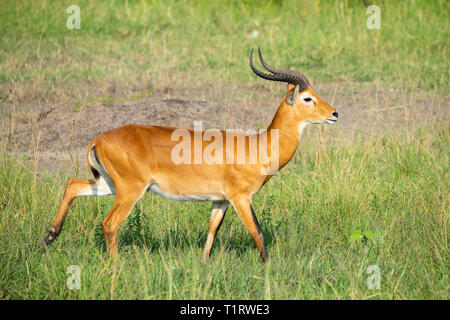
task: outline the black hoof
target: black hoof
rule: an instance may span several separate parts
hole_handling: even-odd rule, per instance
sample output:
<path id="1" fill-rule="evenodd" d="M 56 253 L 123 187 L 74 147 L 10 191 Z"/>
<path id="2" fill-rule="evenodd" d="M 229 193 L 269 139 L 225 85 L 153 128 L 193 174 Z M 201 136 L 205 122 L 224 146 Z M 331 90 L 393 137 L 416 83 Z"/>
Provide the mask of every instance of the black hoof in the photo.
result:
<path id="1" fill-rule="evenodd" d="M 42 247 L 49 244 L 50 243 L 56 239 L 57 235 L 53 230 L 50 230 L 47 236 L 41 241 L 39 246 Z"/>

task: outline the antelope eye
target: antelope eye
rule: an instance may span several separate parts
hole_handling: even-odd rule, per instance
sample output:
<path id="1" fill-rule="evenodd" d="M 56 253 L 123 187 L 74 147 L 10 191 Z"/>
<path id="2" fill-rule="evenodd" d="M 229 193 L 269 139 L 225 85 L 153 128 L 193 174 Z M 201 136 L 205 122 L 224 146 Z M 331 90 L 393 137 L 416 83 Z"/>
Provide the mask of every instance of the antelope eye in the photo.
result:
<path id="1" fill-rule="evenodd" d="M 313 100 L 311 99 L 313 98 L 307 97 L 303 99 L 305 102 L 309 102 Z"/>

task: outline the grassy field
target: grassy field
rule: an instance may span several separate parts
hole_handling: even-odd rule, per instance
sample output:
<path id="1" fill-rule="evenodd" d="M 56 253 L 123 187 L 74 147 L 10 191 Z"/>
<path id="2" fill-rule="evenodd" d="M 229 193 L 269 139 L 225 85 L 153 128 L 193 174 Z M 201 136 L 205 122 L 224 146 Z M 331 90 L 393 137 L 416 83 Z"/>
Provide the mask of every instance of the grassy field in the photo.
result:
<path id="1" fill-rule="evenodd" d="M 1 1 L 0 26 L 0 80 L 3 100 L 11 101 L 17 107 L 25 102 L 62 104 L 70 102 L 82 105 L 88 104 L 104 96 L 105 82 L 116 81 L 123 97 L 131 98 L 139 91 L 144 92 L 151 89 L 188 81 L 201 82 L 207 85 L 211 80 L 227 82 L 248 81 L 255 78 L 248 71 L 247 63 L 250 47 L 262 46 L 267 57 L 281 66 L 306 71 L 310 80 L 368 82 L 446 92 L 450 73 L 448 61 L 449 17 L 449 3 L 445 1 L 405 1 L 398 3 L 379 1 L 382 30 L 367 30 L 367 7 L 363 1 L 228 1 L 226 5 L 218 1 L 109 1 L 99 4 L 94 1 L 78 1 L 81 13 L 81 30 L 66 29 L 67 9 L 71 1 L 45 1 Z"/>
<path id="2" fill-rule="evenodd" d="M 414 97 L 423 97 L 441 105 L 448 103 L 448 78 L 449 3 L 445 1 L 377 2 L 381 10 L 381 30 L 366 29 L 367 15 L 365 1 L 229 1 L 225 4 L 208 1 L 142 1 L 78 2 L 81 12 L 81 30 L 66 29 L 67 9 L 72 1 L 0 1 L 0 96 L 2 128 L 0 143 L 0 299 L 449 299 L 449 211 L 449 166 L 450 128 L 448 120 L 434 116 L 433 121 L 392 131 L 375 130 L 370 134 L 355 130 L 349 133 L 343 128 L 307 128 L 319 134 L 303 141 L 292 162 L 253 198 L 253 204 L 264 234 L 270 260 L 261 264 L 255 244 L 232 208 L 228 211 L 208 262 L 201 259 L 210 213 L 210 203 L 178 203 L 148 195 L 141 200 L 121 228 L 119 258 L 115 263 L 106 254 L 101 222 L 114 201 L 113 197 L 77 199 L 72 206 L 62 233 L 53 245 L 41 250 L 36 247 L 53 222 L 67 179 L 78 173 L 78 163 L 74 164 L 75 171 L 50 175 L 38 173 L 34 155 L 7 151 L 9 127 L 26 118 L 31 106 L 94 108 L 98 100 L 130 101 L 161 88 L 191 85 L 208 90 L 210 84 L 220 85 L 258 83 L 248 69 L 249 49 L 260 45 L 276 66 L 302 70 L 313 83 L 349 83 L 368 86 L 404 89 Z M 67 289 L 67 267 L 77 265 L 81 270 L 81 289 Z M 368 289 L 368 267 L 380 267 L 380 289 Z M 107 90 L 113 81 L 118 89 L 114 96 L 108 96 Z M 79 176 L 90 177 L 83 163 Z M 405 110 L 416 102 L 405 99 Z M 247 94 L 236 99 L 257 99 Z"/>
<path id="3" fill-rule="evenodd" d="M 0 189 L 0 202 L 2 214 L 0 234 L 0 294 L 2 298 L 105 299 L 115 298 L 162 299 L 343 299 L 363 299 L 448 298 L 448 152 L 449 144 L 448 133 L 441 127 L 418 134 L 405 135 L 401 142 L 387 135 L 347 143 L 337 140 L 329 144 L 326 137 L 317 144 L 304 144 L 290 166 L 284 170 L 254 198 L 254 206 L 262 226 L 270 257 L 266 264 L 262 264 L 253 241 L 233 210 L 228 212 L 209 261 L 202 264 L 201 256 L 209 219 L 209 204 L 171 202 L 156 196 L 144 196 L 122 227 L 120 256 L 116 265 L 107 257 L 100 223 L 113 202 L 111 197 L 77 199 L 69 215 L 65 227 L 55 244 L 43 251 L 36 250 L 38 242 L 53 219 L 63 190 L 66 177 L 38 179 L 22 160 L 4 159 L 1 164 Z M 79 265 L 81 269 L 81 290 L 68 290 L 66 268 L 71 265 Z M 381 282 L 379 291 L 368 289 L 366 271 L 371 264 L 380 267 Z M 358 232 L 366 233 L 367 237 L 351 237 Z"/>

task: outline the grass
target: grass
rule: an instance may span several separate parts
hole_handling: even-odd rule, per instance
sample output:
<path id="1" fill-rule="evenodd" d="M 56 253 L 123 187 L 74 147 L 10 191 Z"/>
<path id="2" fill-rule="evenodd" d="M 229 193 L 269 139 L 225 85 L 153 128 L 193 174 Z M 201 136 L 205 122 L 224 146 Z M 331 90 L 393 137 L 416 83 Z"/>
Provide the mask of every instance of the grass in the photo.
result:
<path id="1" fill-rule="evenodd" d="M 77 1 L 81 11 L 81 30 L 66 29 L 67 8 L 73 1 L 0 1 L 0 113 L 2 120 L 0 145 L 0 299 L 449 299 L 448 213 L 449 205 L 449 128 L 447 119 L 435 119 L 426 125 L 405 127 L 394 131 L 376 131 L 315 128 L 318 137 L 304 139 L 292 162 L 254 197 L 253 204 L 264 233 L 270 260 L 261 264 L 255 244 L 232 208 L 228 212 L 208 263 L 202 263 L 201 253 L 206 237 L 210 208 L 209 203 L 178 203 L 148 195 L 143 198 L 120 229 L 120 255 L 115 263 L 107 256 L 100 224 L 114 201 L 114 197 L 80 198 L 74 202 L 61 235 L 55 243 L 40 251 L 36 246 L 46 234 L 55 216 L 67 179 L 76 176 L 89 176 L 85 170 L 78 174 L 79 165 L 75 162 L 73 174 L 44 175 L 36 170 L 38 157 L 23 157 L 18 150 L 6 151 L 8 136 L 18 122 L 33 122 L 29 106 L 66 107 L 70 113 L 102 103 L 134 101 L 169 88 L 202 88 L 216 92 L 220 103 L 230 99 L 231 93 L 219 94 L 232 83 L 250 87 L 258 81 L 248 70 L 249 49 L 261 46 L 268 62 L 279 68 L 290 67 L 304 72 L 313 83 L 352 83 L 347 92 L 335 94 L 368 109 L 400 107 L 406 112 L 420 99 L 444 108 L 448 100 L 449 65 L 448 61 L 449 1 L 377 1 L 381 11 L 381 30 L 367 30 L 366 1 L 228 1 L 224 4 L 216 1 Z M 378 92 L 379 88 L 401 88 L 404 100 L 391 102 L 388 96 L 378 107 Z M 70 265 L 81 267 L 81 290 L 69 290 L 66 285 Z M 380 290 L 367 288 L 368 268 L 374 265 L 380 267 Z M 250 91 L 233 97 L 246 105 L 266 99 Z M 359 85 L 376 88 L 375 96 L 351 96 Z"/>
<path id="2" fill-rule="evenodd" d="M 267 1 L 229 1 L 225 4 L 214 1 L 111 1 L 99 3 L 92 1 L 78 1 L 81 12 L 81 30 L 71 30 L 66 27 L 67 8 L 72 2 L 38 1 L 3 1 L 0 16 L 0 91 L 16 104 L 38 101 L 42 104 L 50 102 L 57 104 L 87 102 L 91 95 L 101 97 L 111 83 L 118 84 L 122 95 L 130 97 L 136 92 L 200 80 L 206 85 L 212 81 L 232 82 L 239 81 L 244 82 L 255 78 L 249 71 L 247 64 L 250 48 L 262 47 L 268 61 L 281 68 L 286 67 L 304 71 L 311 80 L 318 81 L 378 82 L 385 85 L 433 90 L 446 94 L 450 69 L 448 64 L 449 6 L 448 1 L 405 1 L 400 3 L 378 1 L 381 12 L 381 30 L 370 30 L 365 26 L 369 16 L 364 1 Z M 256 30 L 258 36 L 252 37 Z"/>
<path id="3" fill-rule="evenodd" d="M 406 134 L 400 140 L 387 134 L 371 138 L 356 137 L 351 143 L 325 137 L 318 143 L 303 143 L 293 162 L 254 197 L 254 207 L 261 224 L 270 257 L 266 265 L 260 262 L 256 246 L 234 211 L 230 207 L 214 247 L 211 259 L 206 264 L 201 261 L 201 252 L 205 241 L 209 215 L 209 204 L 171 202 L 156 196 L 147 196 L 142 199 L 120 230 L 120 256 L 116 264 L 107 257 L 100 223 L 113 203 L 112 197 L 76 199 L 62 233 L 54 244 L 42 251 L 37 251 L 37 244 L 53 221 L 68 176 L 36 178 L 36 174 L 23 160 L 7 157 L 1 162 L 0 188 L 2 219 L 0 227 L 0 298 L 9 299 L 238 299 L 448 299 L 448 189 L 448 157 L 449 139 L 445 128 L 437 126 Z M 68 290 L 66 268 L 77 264 L 81 269 L 81 290 Z M 379 290 L 368 289 L 366 283 L 369 276 L 366 271 L 371 264 L 380 267 L 381 286 Z M 351 234 L 359 230 L 373 233 L 374 237 L 350 240 Z"/>

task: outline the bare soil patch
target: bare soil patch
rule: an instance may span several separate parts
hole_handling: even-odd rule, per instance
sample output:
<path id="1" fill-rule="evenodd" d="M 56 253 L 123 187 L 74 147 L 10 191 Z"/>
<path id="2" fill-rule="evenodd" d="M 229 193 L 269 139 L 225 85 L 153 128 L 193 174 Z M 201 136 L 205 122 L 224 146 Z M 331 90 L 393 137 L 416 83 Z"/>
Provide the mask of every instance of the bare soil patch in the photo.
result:
<path id="1" fill-rule="evenodd" d="M 81 107 L 75 104 L 69 104 L 65 106 L 48 105 L 44 108 L 31 105 L 27 108 L 29 117 L 14 118 L 7 107 L 3 106 L 1 110 L 4 126 L 3 131 L 7 139 L 6 148 L 8 152 L 32 155 L 39 165 L 39 171 L 55 173 L 62 170 L 71 170 L 80 164 L 85 167 L 84 159 L 86 147 L 93 138 L 107 130 L 130 123 L 141 124 L 166 125 L 193 128 L 193 121 L 202 121 L 204 129 L 213 128 L 223 129 L 227 128 L 254 129 L 264 128 L 268 126 L 284 94 L 285 86 L 270 83 L 249 85 L 219 84 L 209 86 L 184 84 L 181 88 L 167 87 L 153 91 L 149 94 L 134 101 L 119 103 L 105 101 Z M 434 98 L 421 94 L 417 91 L 409 92 L 394 88 L 387 89 L 364 85 L 341 83 L 319 84 L 314 86 L 316 93 L 331 105 L 335 107 L 339 113 L 339 120 L 334 134 L 344 137 L 350 137 L 359 131 L 371 134 L 381 134 L 386 131 L 395 132 L 406 127 L 412 128 L 436 121 L 443 121 L 448 124 L 448 100 L 444 98 Z M 314 138 L 314 129 L 308 128 L 305 132 L 305 137 Z"/>

